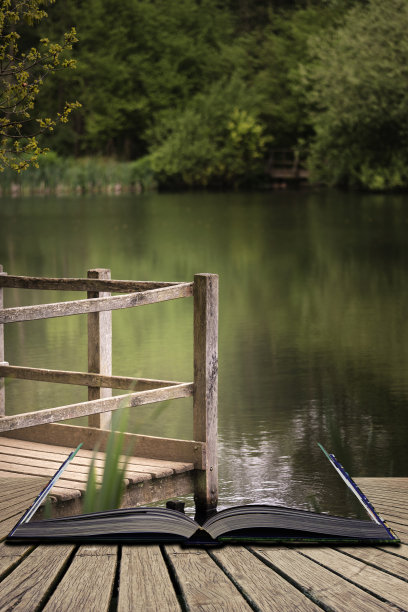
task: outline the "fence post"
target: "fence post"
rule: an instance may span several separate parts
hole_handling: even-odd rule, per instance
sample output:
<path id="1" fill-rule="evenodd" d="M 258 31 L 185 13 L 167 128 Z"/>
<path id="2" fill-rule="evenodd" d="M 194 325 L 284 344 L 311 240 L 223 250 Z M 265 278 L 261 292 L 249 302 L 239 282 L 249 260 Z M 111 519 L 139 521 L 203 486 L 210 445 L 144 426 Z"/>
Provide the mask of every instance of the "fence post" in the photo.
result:
<path id="1" fill-rule="evenodd" d="M 0 376 L 0 418 L 5 415 L 5 379 Z M 0 364 L 1 362 L 5 363 L 4 342 L 4 325 L 0 323 Z M 3 288 L 0 288 L 0 309 L 4 308 L 3 307 Z M 0 263 L 0 275 L 4 275 L 7 274 L 3 271 L 3 267 Z"/>
<path id="2" fill-rule="evenodd" d="M 198 471 L 196 477 L 194 498 L 196 507 L 196 515 L 204 514 L 217 507 L 218 499 L 217 425 L 218 362 L 218 274 L 196 274 L 194 278 L 194 385 L 193 408 L 193 439 L 206 442 L 206 454 L 205 471 Z"/>
<path id="3" fill-rule="evenodd" d="M 108 375 L 112 374 L 112 311 L 88 313 L 88 372 L 97 373 Z M 111 412 L 89 415 L 88 420 L 88 426 L 104 429 L 109 429 L 111 425 Z M 88 387 L 88 400 L 93 400 L 112 396 L 112 389 L 97 387 Z M 112 272 L 108 269 L 99 268 L 88 270 L 88 278 L 109 280 Z M 109 292 L 99 292 L 87 291 L 87 298 L 107 297 L 111 295 Z"/>

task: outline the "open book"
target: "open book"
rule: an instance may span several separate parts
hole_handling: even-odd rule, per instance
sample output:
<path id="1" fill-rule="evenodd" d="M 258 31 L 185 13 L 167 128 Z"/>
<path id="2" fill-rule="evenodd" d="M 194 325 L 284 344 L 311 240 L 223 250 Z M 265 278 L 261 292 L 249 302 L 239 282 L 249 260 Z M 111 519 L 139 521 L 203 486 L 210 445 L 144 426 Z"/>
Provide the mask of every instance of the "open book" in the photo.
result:
<path id="1" fill-rule="evenodd" d="M 255 505 L 238 506 L 223 510 L 210 517 L 201 525 L 184 513 L 166 508 L 142 507 L 112 510 L 63 518 L 31 522 L 31 518 L 62 472 L 78 451 L 79 447 L 67 459 L 32 505 L 23 515 L 20 520 L 7 537 L 7 542 L 108 542 L 161 543 L 178 542 L 187 545 L 220 545 L 224 543 L 341 543 L 352 543 L 399 544 L 399 539 L 380 516 L 334 456 L 329 454 L 321 447 L 330 462 L 365 508 L 371 520 L 344 518 L 302 510 L 277 506 Z"/>

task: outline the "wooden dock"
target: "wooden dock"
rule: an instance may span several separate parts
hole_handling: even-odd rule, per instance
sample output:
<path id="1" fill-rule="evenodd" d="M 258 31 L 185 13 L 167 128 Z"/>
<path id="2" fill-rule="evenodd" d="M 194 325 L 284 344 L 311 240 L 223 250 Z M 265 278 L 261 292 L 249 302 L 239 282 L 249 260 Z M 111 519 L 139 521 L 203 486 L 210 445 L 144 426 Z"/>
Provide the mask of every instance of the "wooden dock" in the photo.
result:
<path id="1" fill-rule="evenodd" d="M 124 482 L 125 487 L 124 506 L 132 506 L 149 503 L 191 493 L 194 488 L 193 477 L 194 463 L 131 456 L 122 458 L 123 462 L 128 461 Z M 6 484 L 16 478 L 23 477 L 31 490 L 31 481 L 35 485 L 38 477 L 49 481 L 72 450 L 72 448 L 4 437 L 0 437 L 0 477 Z M 50 496 L 52 503 L 52 513 L 54 517 L 70 516 L 81 512 L 83 496 L 85 492 L 89 469 L 94 451 L 82 448 L 53 489 Z M 105 454 L 97 451 L 95 464 L 97 479 L 101 479 L 105 461 Z"/>
<path id="2" fill-rule="evenodd" d="M 178 546 L 140 545 L 99 545 L 77 546 L 71 545 L 17 546 L 0 542 L 0 610 L 37 611 L 125 612 L 144 611 L 208 610 L 237 612 L 246 610 L 269 611 L 317 610 L 355 612 L 408 610 L 408 478 L 356 478 L 357 483 L 403 541 L 400 546 L 352 547 L 261 547 L 227 546 L 218 550 L 182 549 Z M 0 536 L 3 540 L 31 498 L 35 497 L 42 482 L 41 477 L 27 489 L 25 476 L 15 477 L 13 486 L 2 485 Z"/>

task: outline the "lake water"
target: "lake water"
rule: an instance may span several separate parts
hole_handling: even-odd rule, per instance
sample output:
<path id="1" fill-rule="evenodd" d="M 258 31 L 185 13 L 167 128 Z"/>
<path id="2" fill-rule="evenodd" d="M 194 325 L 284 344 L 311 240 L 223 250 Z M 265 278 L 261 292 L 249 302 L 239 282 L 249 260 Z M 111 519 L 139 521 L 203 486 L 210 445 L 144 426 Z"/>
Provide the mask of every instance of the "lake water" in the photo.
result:
<path id="1" fill-rule="evenodd" d="M 272 503 L 342 512 L 346 505 L 344 488 L 316 445 L 320 441 L 355 476 L 408 476 L 408 204 L 406 195 L 362 195 L 328 191 L 282 192 L 262 193 L 195 193 L 100 197 L 0 199 L 0 261 L 10 275 L 85 276 L 88 268 L 109 267 L 115 279 L 191 281 L 196 272 L 214 272 L 220 274 L 219 385 L 220 508 L 239 503 Z M 192 381 L 192 299 L 175 301 L 113 313 L 113 374 Z M 73 317 L 6 325 L 6 360 L 15 365 L 87 371 L 86 316 Z M 129 419 L 129 431 L 151 435 L 192 438 L 191 398 L 132 409 Z M 8 415 L 85 400 L 86 389 L 42 383 L 8 380 L 6 387 Z M 6 289 L 6 306 L 75 299 L 77 294 Z"/>

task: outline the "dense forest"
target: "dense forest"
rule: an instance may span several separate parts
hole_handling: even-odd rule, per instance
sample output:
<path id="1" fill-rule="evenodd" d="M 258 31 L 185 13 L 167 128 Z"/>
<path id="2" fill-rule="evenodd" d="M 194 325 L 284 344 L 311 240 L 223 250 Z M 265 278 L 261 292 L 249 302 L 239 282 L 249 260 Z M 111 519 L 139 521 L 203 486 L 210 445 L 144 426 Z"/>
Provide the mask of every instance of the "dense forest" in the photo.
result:
<path id="1" fill-rule="evenodd" d="M 130 162 L 134 176 L 153 176 L 159 185 L 167 187 L 194 186 L 247 186 L 265 183 L 265 173 L 272 150 L 291 149 L 306 162 L 313 180 L 326 184 L 379 190 L 408 187 L 408 3 L 404 0 L 228 0 L 90 0 L 59 0 L 47 7 L 48 17 L 24 30 L 23 43 L 29 47 L 45 37 L 57 41 L 74 26 L 79 40 L 69 53 L 76 59 L 76 70 L 60 70 L 45 81 L 35 106 L 50 115 L 61 112 L 66 101 L 78 100 L 82 106 L 72 112 L 71 121 L 58 125 L 45 142 L 52 150 L 48 163 L 55 163 L 55 157 L 89 159 L 96 156 Z"/>

